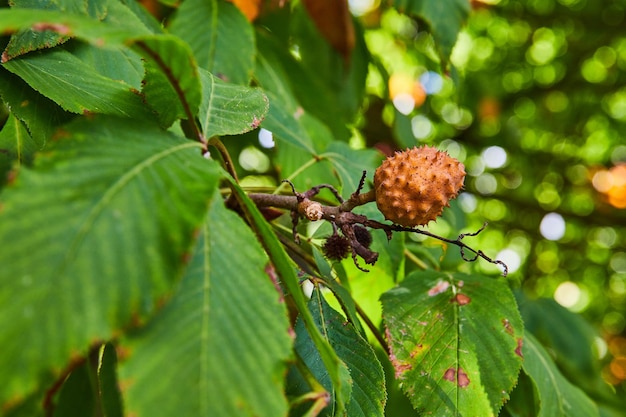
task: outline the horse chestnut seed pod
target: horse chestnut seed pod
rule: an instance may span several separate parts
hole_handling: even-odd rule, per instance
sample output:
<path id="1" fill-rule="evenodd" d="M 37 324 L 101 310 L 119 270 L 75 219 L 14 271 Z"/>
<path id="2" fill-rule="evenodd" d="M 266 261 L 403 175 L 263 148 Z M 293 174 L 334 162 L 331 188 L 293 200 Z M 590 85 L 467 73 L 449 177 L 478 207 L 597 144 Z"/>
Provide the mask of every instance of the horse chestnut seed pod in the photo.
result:
<path id="1" fill-rule="evenodd" d="M 341 260 L 347 257 L 350 250 L 350 244 L 348 239 L 344 237 L 337 234 L 332 234 L 326 241 L 322 247 L 322 251 L 327 258 L 333 260 Z"/>
<path id="2" fill-rule="evenodd" d="M 451 157 L 445 152 L 429 146 L 411 148 L 386 159 L 376 171 L 374 177 L 374 182 L 377 206 L 386 219 L 403 226 L 411 227 L 426 224 L 441 215 L 444 207 L 449 206 L 449 201 L 457 196 L 462 187 L 465 175 L 464 165 L 456 159 Z"/>
<path id="3" fill-rule="evenodd" d="M 367 248 L 369 248 L 372 242 L 372 236 L 370 232 L 364 227 L 359 225 L 354 225 L 353 229 L 356 240 L 362 245 Z"/>

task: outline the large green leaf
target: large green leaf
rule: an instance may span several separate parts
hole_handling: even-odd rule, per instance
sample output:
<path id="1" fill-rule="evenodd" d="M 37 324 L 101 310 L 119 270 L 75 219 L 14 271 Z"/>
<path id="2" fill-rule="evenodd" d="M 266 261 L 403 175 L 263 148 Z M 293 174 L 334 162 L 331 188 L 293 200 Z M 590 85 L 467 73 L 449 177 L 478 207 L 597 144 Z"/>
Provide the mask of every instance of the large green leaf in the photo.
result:
<path id="1" fill-rule="evenodd" d="M 168 127 L 177 119 L 181 118 L 193 120 L 198 110 L 202 96 L 200 79 L 197 66 L 188 45 L 175 36 L 169 35 L 154 35 L 149 37 L 142 37 L 134 40 L 134 47 L 144 58 L 146 62 L 146 72 L 143 92 L 146 99 L 159 116 L 159 120 L 164 127 Z"/>
<path id="2" fill-rule="evenodd" d="M 264 119 L 268 111 L 269 101 L 260 88 L 251 88 L 224 82 L 207 71 L 200 68 L 200 77 L 202 84 L 202 100 L 198 117 L 205 137 L 209 138 L 218 135 L 232 135 L 244 133 L 257 128 Z"/>
<path id="3" fill-rule="evenodd" d="M 124 348 L 131 352 L 130 358 L 121 365 L 122 385 L 129 387 L 125 393 L 127 412 L 139 416 L 262 416 L 271 417 L 286 415 L 287 403 L 283 393 L 284 375 L 287 360 L 291 353 L 291 338 L 288 333 L 289 323 L 281 292 L 271 281 L 265 268 L 270 268 L 267 257 L 248 226 L 234 212 L 226 210 L 218 192 L 214 197 L 200 234 L 192 260 L 174 298 L 143 330 L 123 342 Z"/>
<path id="4" fill-rule="evenodd" d="M 3 352 L 0 356 L 0 373 L 4 376 L 0 391 L 0 405 L 17 400 L 35 388 L 40 378 L 48 372 L 58 373 L 71 356 L 84 351 L 88 344 L 107 339 L 133 319 L 140 322 L 154 310 L 156 301 L 168 295 L 192 243 L 193 231 L 202 222 L 208 201 L 219 175 L 214 164 L 200 156 L 200 143 L 180 139 L 149 124 L 133 120 L 97 117 L 82 119 L 66 128 L 46 153 L 39 154 L 33 169 L 22 168 L 16 180 L 0 194 L 0 241 L 5 243 L 0 253 L 0 342 Z"/>
<path id="5" fill-rule="evenodd" d="M 524 342 L 522 350 L 524 357 L 523 371 L 534 381 L 540 405 L 540 410 L 538 417 L 560 416 L 567 417 L 590 417 L 599 416 L 597 407 L 582 390 L 570 383 L 560 372 L 547 352 L 531 334 L 527 333 L 524 337 Z"/>
<path id="6" fill-rule="evenodd" d="M 460 30 L 468 16 L 470 11 L 470 5 L 469 0 L 394 0 L 394 4 L 399 10 L 418 17 L 422 19 L 428 23 L 443 61 L 447 61 L 450 55 Z"/>
<path id="7" fill-rule="evenodd" d="M 329 306 L 317 287 L 308 304 L 310 310 L 319 329 L 340 357 L 348 367 L 352 381 L 352 396 L 346 407 L 347 415 L 352 417 L 365 416 L 382 416 L 386 399 L 385 378 L 382 367 L 371 346 L 355 329 L 351 323 L 346 322 L 345 318 Z M 331 390 L 332 385 L 322 361 L 301 320 L 296 323 L 296 351 L 316 378 L 327 390 Z M 302 394 L 306 393 L 307 388 L 297 376 L 292 373 L 292 380 L 296 386 L 297 391 L 292 393 Z M 333 407 L 327 407 L 321 415 L 331 416 Z"/>
<path id="8" fill-rule="evenodd" d="M 193 51 L 199 66 L 227 81 L 239 84 L 248 84 L 253 69 L 255 52 L 254 33 L 251 25 L 240 11 L 232 3 L 220 0 L 185 0 L 178 9 L 169 28 L 171 33 L 178 36 L 188 43 Z"/>
<path id="9" fill-rule="evenodd" d="M 512 294 L 505 281 L 479 276 L 425 271 L 412 273 L 397 287 L 384 294 L 381 298 L 390 351 L 390 359 L 396 370 L 396 377 L 401 381 L 404 391 L 418 411 L 440 416 L 496 416 L 506 400 L 517 379 L 522 360 L 521 350 L 523 325 Z"/>
<path id="10" fill-rule="evenodd" d="M 52 50 L 44 52 L 34 52 L 25 57 L 15 58 L 5 63 L 4 67 L 26 81 L 30 86 L 58 104 L 64 109 L 71 112 L 81 114 L 87 112 L 146 119 L 152 118 L 152 114 L 146 107 L 137 91 L 125 83 L 108 78 L 96 73 L 92 67 L 67 51 L 63 50 Z"/>

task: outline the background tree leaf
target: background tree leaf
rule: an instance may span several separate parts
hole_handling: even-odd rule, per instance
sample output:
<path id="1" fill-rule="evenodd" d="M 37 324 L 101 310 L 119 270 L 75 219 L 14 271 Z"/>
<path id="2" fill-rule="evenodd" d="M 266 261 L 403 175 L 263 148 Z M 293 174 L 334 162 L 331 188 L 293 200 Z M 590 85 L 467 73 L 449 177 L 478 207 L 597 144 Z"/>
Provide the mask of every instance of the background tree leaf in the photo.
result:
<path id="1" fill-rule="evenodd" d="M 191 46 L 199 66 L 228 82 L 247 85 L 251 76 L 254 63 L 255 48 L 254 41 L 254 33 L 249 22 L 236 6 L 229 2 L 214 0 L 185 0 L 177 10 L 169 27 L 170 32 L 184 40 Z"/>
<path id="2" fill-rule="evenodd" d="M 183 260 L 192 243 L 192 232 L 203 220 L 207 200 L 212 193 L 219 175 L 213 164 L 200 156 L 199 143 L 184 140 L 160 130 L 152 125 L 133 120 L 94 117 L 82 119 L 67 127 L 62 136 L 48 151 L 37 158 L 33 169 L 22 168 L 16 181 L 0 194 L 0 242 L 12 242 L 0 251 L 0 329 L 0 340 L 4 353 L 0 357 L 0 372 L 7 376 L 0 392 L 0 404 L 15 401 L 35 389 L 40 378 L 49 373 L 57 374 L 77 352 L 83 352 L 91 342 L 109 339 L 117 329 L 129 325 L 131 318 L 140 322 L 154 310 L 156 301 L 168 295 L 175 278 L 180 274 Z"/>
<path id="3" fill-rule="evenodd" d="M 423 0 L 394 0 L 394 6 L 407 14 L 419 17 L 428 23 L 436 44 L 440 52 L 442 61 L 447 62 L 461 27 L 468 17 L 470 10 L 470 5 L 468 0 L 441 0 L 437 1 Z"/>
<path id="4" fill-rule="evenodd" d="M 347 366 L 352 380 L 352 396 L 346 407 L 347 416 L 382 416 L 386 399 L 385 379 L 382 367 L 369 343 L 361 337 L 352 325 L 340 314 L 329 306 L 317 286 L 308 304 L 317 326 Z M 301 320 L 296 323 L 296 341 L 295 348 L 301 358 L 316 378 L 330 393 L 332 389 L 331 382 L 316 349 L 309 336 Z M 300 389 L 291 395 L 301 395 L 307 392 L 308 388 L 294 368 L 290 376 L 297 381 L 291 383 Z M 321 415 L 332 416 L 333 406 L 326 408 Z"/>
<path id="5" fill-rule="evenodd" d="M 289 324 L 280 288 L 273 286 L 266 268 L 271 268 L 265 254 L 248 227 L 235 213 L 225 208 L 221 196 L 217 192 L 213 198 L 194 251 L 193 257 L 173 299 L 143 330 L 123 341 L 123 348 L 131 354 L 122 365 L 120 373 L 125 390 L 127 412 L 140 416 L 263 416 L 270 417 L 287 415 L 287 403 L 283 390 L 286 361 L 291 355 L 291 338 L 288 334 Z"/>
<path id="6" fill-rule="evenodd" d="M 397 287 L 384 294 L 381 298 L 390 351 L 390 358 L 405 392 L 419 412 L 436 414 L 442 416 L 462 414 L 488 416 L 497 415 L 517 379 L 522 360 L 521 350 L 523 325 L 515 304 L 515 300 L 505 281 L 479 276 L 425 271 L 412 273 Z"/>
<path id="7" fill-rule="evenodd" d="M 532 335 L 527 333 L 524 338 L 524 343 L 522 351 L 524 355 L 523 370 L 533 381 L 537 389 L 540 405 L 539 417 L 557 416 L 572 417 L 576 416 L 585 417 L 599 416 L 597 407 L 582 390 L 571 384 L 560 372 L 546 351 Z"/>
<path id="8" fill-rule="evenodd" d="M 206 138 L 218 135 L 232 135 L 244 133 L 257 128 L 264 119 L 268 111 L 269 105 L 268 99 L 261 89 L 245 87 L 238 85 L 224 82 L 207 71 L 200 68 L 200 77 L 202 84 L 202 100 L 198 117 Z"/>

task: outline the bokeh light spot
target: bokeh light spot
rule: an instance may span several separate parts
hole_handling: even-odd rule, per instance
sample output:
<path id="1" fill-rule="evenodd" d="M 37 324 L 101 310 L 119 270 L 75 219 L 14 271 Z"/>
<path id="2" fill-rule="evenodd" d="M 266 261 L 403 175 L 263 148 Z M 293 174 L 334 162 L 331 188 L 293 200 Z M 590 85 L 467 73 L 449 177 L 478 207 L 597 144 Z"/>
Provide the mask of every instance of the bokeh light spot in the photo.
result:
<path id="1" fill-rule="evenodd" d="M 554 295 L 554 299 L 561 305 L 566 308 L 570 308 L 576 305 L 579 301 L 581 297 L 581 290 L 577 284 L 569 281 L 567 281 L 560 284 L 556 289 Z"/>
<path id="2" fill-rule="evenodd" d="M 560 214 L 552 212 L 545 215 L 542 220 L 540 224 L 540 232 L 543 237 L 549 240 L 555 241 L 560 239 L 564 236 L 566 228 L 566 224 L 564 219 Z"/>
<path id="3" fill-rule="evenodd" d="M 495 169 L 503 167 L 507 161 L 507 154 L 505 150 L 501 147 L 497 146 L 491 146 L 482 151 L 481 155 L 486 166 Z"/>
<path id="4" fill-rule="evenodd" d="M 484 173 L 476 178 L 475 182 L 475 186 L 479 193 L 483 195 L 490 195 L 494 193 L 497 189 L 497 181 L 493 174 L 488 173 Z"/>
<path id="5" fill-rule="evenodd" d="M 441 75 L 435 72 L 431 71 L 427 71 L 419 77 L 419 81 L 427 94 L 436 94 L 442 90 L 443 84 L 443 79 Z"/>
<path id="6" fill-rule="evenodd" d="M 432 134 L 434 127 L 432 122 L 427 117 L 420 115 L 415 115 L 411 120 L 411 126 L 413 135 L 418 139 L 424 139 L 428 137 Z"/>
<path id="7" fill-rule="evenodd" d="M 513 249 L 508 248 L 504 249 L 497 254 L 496 259 L 503 261 L 507 265 L 509 274 L 518 270 L 521 265 L 521 258 L 519 254 Z"/>
<path id="8" fill-rule="evenodd" d="M 272 132 L 263 128 L 262 127 L 259 131 L 258 136 L 259 144 L 263 147 L 267 149 L 273 148 L 275 145 Z"/>

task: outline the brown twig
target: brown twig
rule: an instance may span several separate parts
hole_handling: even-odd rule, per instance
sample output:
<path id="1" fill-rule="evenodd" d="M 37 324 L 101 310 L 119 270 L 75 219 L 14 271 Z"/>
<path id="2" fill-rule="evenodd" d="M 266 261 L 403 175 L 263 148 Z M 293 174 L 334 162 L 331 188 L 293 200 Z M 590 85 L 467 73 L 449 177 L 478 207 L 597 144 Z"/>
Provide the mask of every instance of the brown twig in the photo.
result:
<path id="1" fill-rule="evenodd" d="M 292 184 L 288 181 L 295 195 L 291 196 L 270 194 L 249 194 L 250 198 L 260 207 L 272 207 L 285 209 L 292 212 L 294 231 L 300 216 L 313 220 L 323 219 L 332 223 L 349 239 L 353 250 L 352 253 L 355 264 L 359 269 L 367 271 L 358 264 L 356 256 L 360 256 L 367 264 L 375 264 L 378 254 L 360 244 L 354 237 L 353 229 L 354 225 L 359 224 L 372 229 L 380 229 L 386 232 L 388 239 L 391 239 L 393 232 L 410 232 L 424 235 L 459 247 L 462 259 L 468 262 L 472 262 L 480 258 L 492 264 L 500 265 L 503 269 L 503 276 L 508 275 L 508 267 L 504 262 L 490 257 L 480 250 L 474 249 L 462 241 L 465 237 L 477 235 L 485 229 L 487 222 L 477 232 L 460 234 L 456 239 L 449 239 L 435 234 L 426 230 L 413 227 L 407 227 L 395 224 L 387 224 L 372 220 L 363 215 L 356 214 L 351 211 L 356 207 L 375 201 L 375 189 L 361 194 L 365 176 L 363 176 L 356 191 L 351 195 L 349 199 L 344 201 L 333 187 L 327 184 L 316 186 L 304 193 L 297 192 Z M 310 199 L 317 195 L 322 188 L 331 190 L 341 204 L 337 206 L 324 205 Z M 466 252 L 471 252 L 474 256 L 468 257 Z"/>

